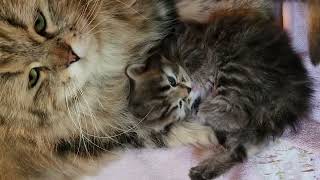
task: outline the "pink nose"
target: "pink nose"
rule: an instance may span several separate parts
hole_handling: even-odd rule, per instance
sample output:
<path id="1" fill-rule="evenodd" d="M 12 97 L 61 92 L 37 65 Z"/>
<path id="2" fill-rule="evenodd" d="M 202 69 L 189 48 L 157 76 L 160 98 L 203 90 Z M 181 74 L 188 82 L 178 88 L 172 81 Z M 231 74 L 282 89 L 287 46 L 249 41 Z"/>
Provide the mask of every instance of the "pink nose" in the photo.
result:
<path id="1" fill-rule="evenodd" d="M 80 58 L 73 50 L 68 44 L 64 43 L 59 43 L 54 49 L 53 47 L 52 54 L 53 54 L 55 58 L 54 59 L 54 64 L 60 66 L 65 66 L 67 67 L 71 65 L 71 64 L 76 62 L 80 60 Z"/>

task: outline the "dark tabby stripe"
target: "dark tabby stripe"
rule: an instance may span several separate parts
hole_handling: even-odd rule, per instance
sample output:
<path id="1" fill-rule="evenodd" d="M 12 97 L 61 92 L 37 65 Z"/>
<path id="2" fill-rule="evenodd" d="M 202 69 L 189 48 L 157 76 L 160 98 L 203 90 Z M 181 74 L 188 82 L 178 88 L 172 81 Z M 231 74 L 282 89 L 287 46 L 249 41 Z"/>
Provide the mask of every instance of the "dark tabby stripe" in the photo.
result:
<path id="1" fill-rule="evenodd" d="M 3 81 L 7 81 L 21 74 L 23 74 L 23 72 L 8 72 L 6 73 L 0 73 L 0 79 L 5 80 Z"/>
<path id="2" fill-rule="evenodd" d="M 156 133 L 156 132 L 151 133 L 150 137 L 152 142 L 154 143 L 156 147 L 161 148 L 165 147 L 166 145 L 163 138 L 164 136 L 167 132 L 165 132 L 161 131 L 160 133 Z"/>
<path id="3" fill-rule="evenodd" d="M 143 148 L 144 146 L 144 140 L 138 137 L 138 135 L 134 132 L 130 132 L 128 133 L 122 134 L 113 138 L 113 140 L 107 139 L 109 140 L 98 139 L 100 138 L 89 137 L 83 138 L 77 137 L 71 140 L 62 139 L 56 144 L 55 151 L 59 156 L 65 156 L 69 154 L 75 154 L 82 157 L 98 157 L 103 153 L 117 149 L 126 148 L 126 147 Z"/>
<path id="4" fill-rule="evenodd" d="M 167 114 L 170 109 L 171 106 L 169 104 L 167 107 L 166 105 L 166 109 L 165 107 L 161 113 L 161 115 L 159 119 L 164 119 L 162 118 L 166 117 Z"/>
<path id="5" fill-rule="evenodd" d="M 23 22 L 16 18 L 12 17 L 6 17 L 0 16 L 0 20 L 5 22 L 9 24 L 10 25 L 14 26 L 18 28 L 27 29 L 27 24 L 26 26 Z"/>
<path id="6" fill-rule="evenodd" d="M 166 91 L 170 90 L 171 87 L 168 85 L 166 86 L 160 87 L 160 92 L 166 92 Z"/>

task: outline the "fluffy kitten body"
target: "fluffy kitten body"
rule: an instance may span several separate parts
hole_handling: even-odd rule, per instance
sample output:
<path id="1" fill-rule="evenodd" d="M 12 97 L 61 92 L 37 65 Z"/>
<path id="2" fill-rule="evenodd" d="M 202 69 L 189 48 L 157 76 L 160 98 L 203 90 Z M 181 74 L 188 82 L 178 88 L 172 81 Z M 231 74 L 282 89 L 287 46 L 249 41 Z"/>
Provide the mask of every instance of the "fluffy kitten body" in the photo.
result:
<path id="1" fill-rule="evenodd" d="M 234 165 L 245 160 L 254 147 L 262 145 L 269 140 L 282 134 L 286 127 L 295 128 L 299 118 L 307 113 L 309 108 L 309 101 L 312 93 L 310 80 L 300 58 L 294 51 L 290 44 L 287 34 L 269 18 L 265 18 L 260 12 L 247 10 L 243 11 L 235 10 L 219 11 L 212 14 L 211 23 L 207 25 L 183 24 L 170 36 L 166 39 L 161 49 L 161 54 L 166 58 L 183 66 L 196 84 L 204 88 L 207 82 L 212 83 L 212 89 L 208 96 L 202 100 L 198 110 L 198 117 L 207 125 L 213 128 L 220 142 L 224 146 L 225 150 L 211 156 L 189 172 L 192 180 L 204 180 L 216 177 L 227 171 Z"/>

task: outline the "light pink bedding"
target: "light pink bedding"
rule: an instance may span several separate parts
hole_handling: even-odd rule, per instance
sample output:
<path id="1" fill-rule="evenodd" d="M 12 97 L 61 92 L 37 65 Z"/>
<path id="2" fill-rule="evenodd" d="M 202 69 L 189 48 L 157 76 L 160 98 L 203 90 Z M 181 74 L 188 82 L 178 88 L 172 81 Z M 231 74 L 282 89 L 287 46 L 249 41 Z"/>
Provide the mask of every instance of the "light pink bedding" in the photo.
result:
<path id="1" fill-rule="evenodd" d="M 283 7 L 284 15 L 284 25 L 292 37 L 292 41 L 297 51 L 301 54 L 310 73 L 314 78 L 314 83 L 317 90 L 313 98 L 314 107 L 309 117 L 306 117 L 302 127 L 302 131 L 296 135 L 290 135 L 289 133 L 279 140 L 273 143 L 265 150 L 245 163 L 236 167 L 230 172 L 220 179 L 241 179 L 246 180 L 273 179 L 277 180 L 284 179 L 320 179 L 320 105 L 318 105 L 320 101 L 320 68 L 312 66 L 307 55 L 308 55 L 305 10 L 305 6 L 301 3 L 291 1 L 290 3 L 285 3 Z M 189 147 L 169 150 L 154 150 L 132 151 L 126 153 L 120 160 L 109 165 L 95 177 L 87 177 L 87 179 L 104 180 L 188 180 L 188 170 L 197 163 L 193 156 Z"/>

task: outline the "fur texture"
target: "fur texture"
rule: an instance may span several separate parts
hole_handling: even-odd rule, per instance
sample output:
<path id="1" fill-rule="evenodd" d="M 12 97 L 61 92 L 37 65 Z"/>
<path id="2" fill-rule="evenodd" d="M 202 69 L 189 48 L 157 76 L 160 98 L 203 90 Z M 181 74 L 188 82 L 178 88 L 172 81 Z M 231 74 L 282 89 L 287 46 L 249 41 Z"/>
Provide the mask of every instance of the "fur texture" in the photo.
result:
<path id="1" fill-rule="evenodd" d="M 148 59 L 146 63 L 142 64 L 136 64 L 130 65 L 127 69 L 127 74 L 131 81 L 128 107 L 130 112 L 138 118 L 143 119 L 145 123 L 158 132 L 165 129 L 168 126 L 174 122 L 184 119 L 188 113 L 189 107 L 187 99 L 191 90 L 191 80 L 181 66 L 166 60 L 157 55 L 154 55 Z"/>
<path id="2" fill-rule="evenodd" d="M 178 14 L 182 21 L 202 23 L 205 24 L 210 21 L 210 15 L 214 12 L 222 10 L 230 11 L 235 10 L 247 10 L 254 9 L 260 12 L 263 16 L 268 17 L 272 14 L 273 4 L 271 0 L 175 0 Z"/>
<path id="3" fill-rule="evenodd" d="M 26 179 L 76 179 L 84 174 L 88 175 L 96 170 L 100 161 L 109 161 L 119 157 L 121 150 L 132 147 L 136 148 L 145 147 L 160 147 L 158 139 L 162 138 L 163 146 L 180 144 L 170 136 L 159 136 L 149 128 L 144 126 L 141 119 L 136 118 L 127 110 L 127 101 L 129 82 L 124 72 L 127 65 L 144 61 L 150 48 L 158 44 L 169 31 L 175 16 L 172 2 L 163 0 L 97 0 L 93 1 L 81 0 L 0 0 L 0 99 L 1 103 L 0 114 L 0 179 L 6 180 L 11 179 L 19 180 Z M 185 131 L 184 125 L 175 128 Z M 210 132 L 207 128 L 207 135 L 210 136 Z"/>
<path id="4" fill-rule="evenodd" d="M 220 142 L 226 149 L 208 158 L 190 171 L 191 180 L 205 180 L 214 178 L 229 170 L 232 166 L 245 160 L 251 150 L 282 134 L 286 127 L 291 127 L 295 129 L 299 117 L 304 115 L 308 112 L 310 99 L 312 91 L 310 80 L 300 58 L 294 51 L 287 35 L 271 18 L 267 18 L 258 11 L 248 10 L 229 10 L 214 12 L 211 17 L 211 23 L 207 25 L 183 24 L 165 41 L 162 47 L 164 57 L 180 64 L 184 67 L 195 83 L 204 88 L 207 82 L 212 83 L 212 89 L 208 97 L 204 98 L 200 104 L 197 116 L 207 125 L 213 128 Z"/>

